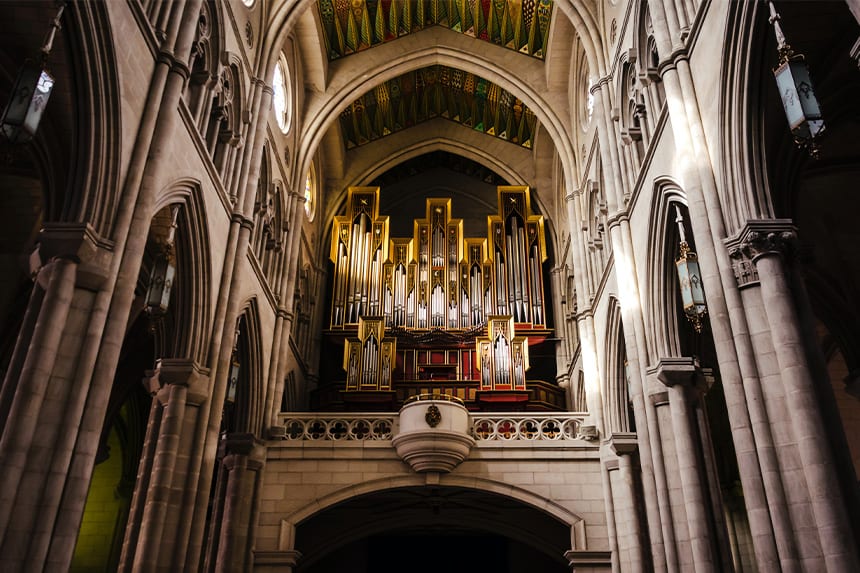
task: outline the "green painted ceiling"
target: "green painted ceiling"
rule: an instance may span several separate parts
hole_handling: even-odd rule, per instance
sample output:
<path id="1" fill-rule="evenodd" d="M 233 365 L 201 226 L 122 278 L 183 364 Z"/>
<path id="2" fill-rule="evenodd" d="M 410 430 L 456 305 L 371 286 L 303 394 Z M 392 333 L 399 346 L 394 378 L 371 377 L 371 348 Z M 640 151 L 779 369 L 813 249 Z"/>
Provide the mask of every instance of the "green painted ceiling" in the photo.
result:
<path id="1" fill-rule="evenodd" d="M 485 79 L 458 69 L 440 65 L 434 65 L 409 72 L 376 86 L 350 105 L 340 116 L 340 124 L 346 148 L 351 149 L 433 118 L 443 118 L 460 123 L 464 126 L 531 149 L 538 124 L 534 113 L 521 101 L 505 90 Z"/>
<path id="2" fill-rule="evenodd" d="M 422 29 L 437 25 L 541 59 L 545 57 L 553 5 L 553 0 L 318 0 L 318 6 L 327 47 L 329 60 L 335 60 Z"/>

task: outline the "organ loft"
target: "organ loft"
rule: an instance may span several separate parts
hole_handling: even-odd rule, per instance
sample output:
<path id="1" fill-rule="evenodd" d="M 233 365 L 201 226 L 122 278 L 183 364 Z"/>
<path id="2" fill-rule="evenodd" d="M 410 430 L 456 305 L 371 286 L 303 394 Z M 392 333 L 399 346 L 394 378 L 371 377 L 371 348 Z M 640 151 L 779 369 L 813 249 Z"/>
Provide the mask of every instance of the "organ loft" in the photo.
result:
<path id="1" fill-rule="evenodd" d="M 541 363 L 541 368 L 530 369 L 530 346 L 539 353 L 553 333 L 547 326 L 543 269 L 546 253 L 543 216 L 533 213 L 528 186 L 498 186 L 496 213 L 486 213 L 486 236 L 465 236 L 463 220 L 454 217 L 456 210 L 451 198 L 427 198 L 424 218 L 414 220 L 412 237 L 390 237 L 389 216 L 380 212 L 380 187 L 353 187 L 348 190 L 345 214 L 333 218 L 330 258 L 333 265 L 330 325 L 325 337 L 333 352 L 343 353 L 342 372 L 330 376 L 333 383 L 321 386 L 316 395 L 320 409 L 389 409 L 418 394 L 447 394 L 461 399 L 472 409 L 562 409 L 564 393 L 552 382 L 554 365 Z"/>

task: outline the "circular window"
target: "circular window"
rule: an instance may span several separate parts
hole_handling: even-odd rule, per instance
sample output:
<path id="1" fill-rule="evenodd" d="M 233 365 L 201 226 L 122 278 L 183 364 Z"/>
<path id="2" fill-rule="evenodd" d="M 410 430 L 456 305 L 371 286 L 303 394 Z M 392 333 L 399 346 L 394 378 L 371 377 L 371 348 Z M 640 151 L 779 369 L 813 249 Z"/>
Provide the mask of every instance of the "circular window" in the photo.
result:
<path id="1" fill-rule="evenodd" d="M 273 107 L 276 119 L 279 127 L 283 133 L 287 133 L 290 129 L 291 117 L 291 97 L 288 72 L 288 68 L 285 64 L 283 55 L 276 64 L 272 81 L 273 91 Z"/>
<path id="2" fill-rule="evenodd" d="M 315 169 L 312 163 L 307 174 L 304 193 L 306 214 L 309 220 L 313 219 L 315 207 L 316 183 Z"/>

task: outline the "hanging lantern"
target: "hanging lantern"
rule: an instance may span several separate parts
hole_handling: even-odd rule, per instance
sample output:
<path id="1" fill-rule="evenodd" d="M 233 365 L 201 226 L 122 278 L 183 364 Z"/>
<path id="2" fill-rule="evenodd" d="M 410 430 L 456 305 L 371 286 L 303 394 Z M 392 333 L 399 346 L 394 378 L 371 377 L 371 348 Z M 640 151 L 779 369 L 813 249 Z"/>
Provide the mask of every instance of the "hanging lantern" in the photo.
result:
<path id="1" fill-rule="evenodd" d="M 149 286 L 147 291 L 146 304 L 146 309 L 149 314 L 155 316 L 162 316 L 167 313 L 175 271 L 172 249 L 166 250 L 157 257 L 151 272 Z"/>
<path id="2" fill-rule="evenodd" d="M 697 333 L 702 331 L 703 318 L 707 311 L 700 270 L 696 253 L 691 250 L 686 240 L 682 216 L 680 210 L 676 205 L 677 219 L 681 238 L 680 247 L 680 256 L 675 262 L 678 276 L 682 302 L 685 314 Z"/>
<path id="3" fill-rule="evenodd" d="M 790 129 L 798 146 L 807 149 L 811 157 L 818 158 L 819 150 L 817 138 L 821 136 L 825 130 L 825 126 L 818 100 L 815 95 L 808 68 L 803 55 L 797 53 L 787 44 L 779 23 L 780 17 L 771 1 L 769 2 L 770 16 L 769 21 L 774 27 L 779 57 L 778 65 L 773 71 Z"/>
<path id="4" fill-rule="evenodd" d="M 235 402 L 239 378 L 241 370 L 241 365 L 237 358 L 235 352 L 231 363 L 230 376 L 228 383 L 227 391 L 225 401 L 231 404 Z"/>
<path id="5" fill-rule="evenodd" d="M 19 72 L 0 121 L 0 131 L 9 143 L 17 144 L 26 143 L 32 140 L 38 128 L 55 82 L 54 78 L 47 69 L 46 65 L 56 32 L 60 27 L 60 18 L 64 9 L 64 3 L 60 3 L 46 40 L 41 49 L 41 58 L 39 62 L 27 59 Z"/>
<path id="6" fill-rule="evenodd" d="M 166 314 L 169 306 L 170 297 L 176 269 L 175 266 L 174 241 L 179 209 L 178 205 L 172 207 L 172 220 L 166 238 L 164 238 L 154 262 L 146 295 L 145 309 L 148 314 L 154 318 L 161 317 Z"/>

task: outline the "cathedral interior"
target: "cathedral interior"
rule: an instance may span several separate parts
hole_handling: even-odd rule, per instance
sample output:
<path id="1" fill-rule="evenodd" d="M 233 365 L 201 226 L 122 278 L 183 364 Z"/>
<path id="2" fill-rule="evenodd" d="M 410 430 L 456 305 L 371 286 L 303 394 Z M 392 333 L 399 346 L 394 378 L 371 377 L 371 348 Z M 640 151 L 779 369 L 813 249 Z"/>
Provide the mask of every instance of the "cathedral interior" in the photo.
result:
<path id="1" fill-rule="evenodd" d="M 7 572 L 344 572 L 860 572 L 860 135 L 860 0 L 3 0 L 0 14 L 0 263 L 0 570 Z"/>

